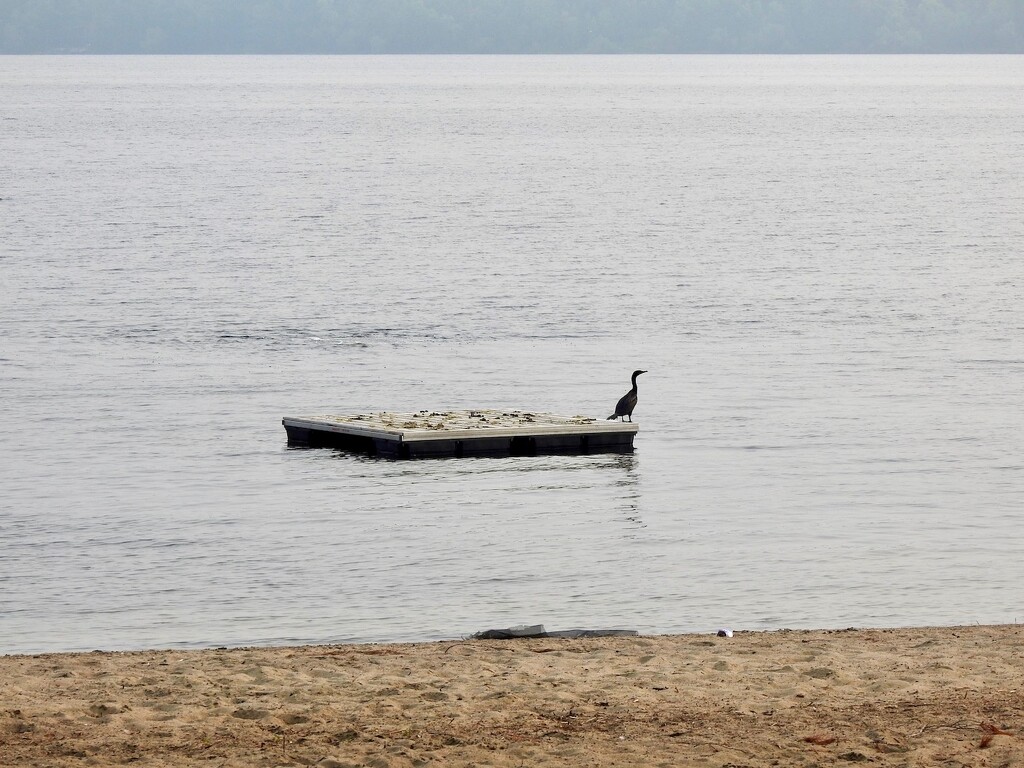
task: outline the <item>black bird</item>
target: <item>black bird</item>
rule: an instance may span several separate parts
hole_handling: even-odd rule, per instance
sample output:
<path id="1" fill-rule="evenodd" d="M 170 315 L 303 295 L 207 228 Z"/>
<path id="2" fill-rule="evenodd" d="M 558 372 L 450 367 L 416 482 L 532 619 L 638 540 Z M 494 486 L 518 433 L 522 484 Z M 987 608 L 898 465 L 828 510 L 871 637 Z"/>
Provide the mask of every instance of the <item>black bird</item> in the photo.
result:
<path id="1" fill-rule="evenodd" d="M 632 421 L 631 415 L 638 401 L 637 392 L 637 377 L 642 374 L 648 372 L 643 370 L 635 370 L 631 376 L 632 386 L 631 390 L 621 397 L 616 406 L 615 411 L 607 420 L 629 417 L 629 420 Z"/>

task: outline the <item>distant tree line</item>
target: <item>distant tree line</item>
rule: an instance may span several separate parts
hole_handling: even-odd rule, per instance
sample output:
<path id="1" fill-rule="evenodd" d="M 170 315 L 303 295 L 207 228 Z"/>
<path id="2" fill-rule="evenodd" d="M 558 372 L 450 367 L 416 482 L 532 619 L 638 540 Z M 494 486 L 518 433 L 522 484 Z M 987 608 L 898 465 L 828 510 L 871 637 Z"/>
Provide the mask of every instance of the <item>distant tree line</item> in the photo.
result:
<path id="1" fill-rule="evenodd" d="M 1024 0 L 0 0 L 0 53 L 338 53 L 1024 53 Z"/>

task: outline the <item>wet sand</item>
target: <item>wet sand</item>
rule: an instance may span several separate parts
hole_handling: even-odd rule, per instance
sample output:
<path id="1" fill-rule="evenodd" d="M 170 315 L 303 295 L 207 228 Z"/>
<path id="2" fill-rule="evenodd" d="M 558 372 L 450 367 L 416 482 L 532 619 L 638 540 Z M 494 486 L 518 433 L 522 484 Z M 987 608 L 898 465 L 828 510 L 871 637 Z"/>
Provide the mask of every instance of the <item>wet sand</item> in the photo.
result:
<path id="1" fill-rule="evenodd" d="M 863 763 L 886 766 L 1024 766 L 1024 626 L 737 633 L 731 638 L 708 635 L 444 642 L 420 644 L 327 646 L 0 656 L 0 766 L 142 765 L 147 766 L 368 766 L 375 768 L 422 766 L 818 766 Z"/>

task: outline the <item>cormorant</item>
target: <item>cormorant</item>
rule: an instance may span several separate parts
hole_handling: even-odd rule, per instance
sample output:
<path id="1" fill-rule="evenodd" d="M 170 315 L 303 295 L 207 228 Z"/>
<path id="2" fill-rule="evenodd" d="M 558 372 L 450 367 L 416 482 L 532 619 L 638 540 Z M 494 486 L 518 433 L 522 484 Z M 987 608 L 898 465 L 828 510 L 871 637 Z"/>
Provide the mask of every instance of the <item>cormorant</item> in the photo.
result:
<path id="1" fill-rule="evenodd" d="M 637 378 L 639 375 L 648 372 L 643 370 L 635 370 L 632 375 L 632 389 L 620 398 L 615 408 L 615 412 L 606 419 L 611 420 L 622 417 L 624 421 L 627 415 L 632 422 L 631 415 L 637 403 Z"/>

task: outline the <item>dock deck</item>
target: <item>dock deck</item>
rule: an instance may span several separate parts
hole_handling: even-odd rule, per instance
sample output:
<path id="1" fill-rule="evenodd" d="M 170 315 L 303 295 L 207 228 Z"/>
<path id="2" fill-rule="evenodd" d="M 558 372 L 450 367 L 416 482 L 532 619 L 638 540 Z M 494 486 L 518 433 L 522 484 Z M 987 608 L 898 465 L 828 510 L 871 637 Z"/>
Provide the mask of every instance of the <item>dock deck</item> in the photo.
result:
<path id="1" fill-rule="evenodd" d="M 639 428 L 636 423 L 601 420 L 580 416 L 567 417 L 525 411 L 470 410 L 466 411 L 420 411 L 416 413 L 381 413 L 353 415 L 321 415 L 309 417 L 285 417 L 282 421 L 286 431 L 289 445 L 338 448 L 391 458 L 411 458 L 606 453 L 627 453 L 633 451 L 633 439 Z"/>

